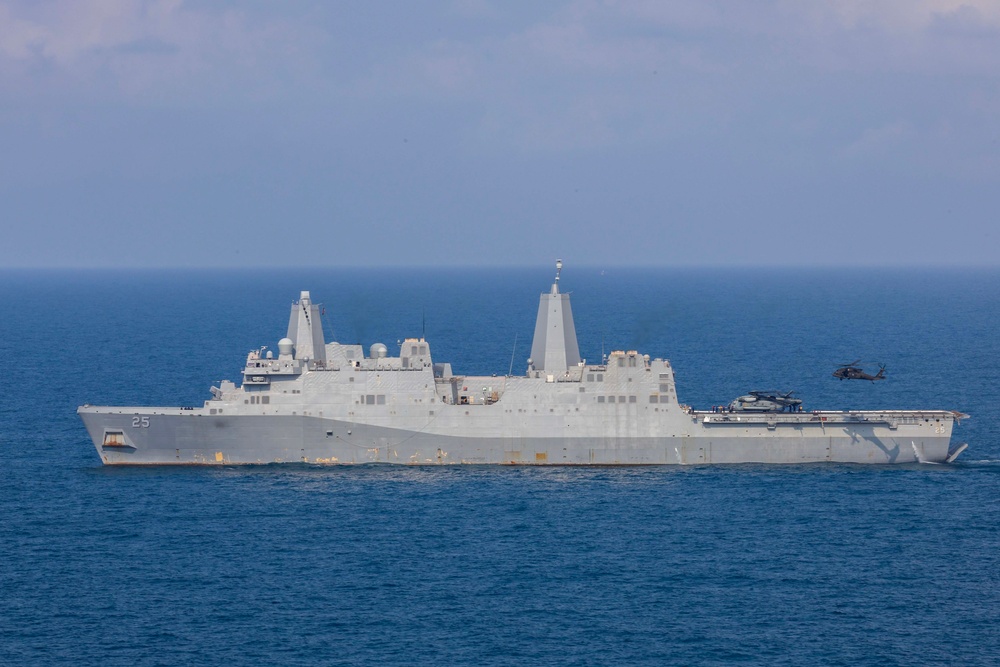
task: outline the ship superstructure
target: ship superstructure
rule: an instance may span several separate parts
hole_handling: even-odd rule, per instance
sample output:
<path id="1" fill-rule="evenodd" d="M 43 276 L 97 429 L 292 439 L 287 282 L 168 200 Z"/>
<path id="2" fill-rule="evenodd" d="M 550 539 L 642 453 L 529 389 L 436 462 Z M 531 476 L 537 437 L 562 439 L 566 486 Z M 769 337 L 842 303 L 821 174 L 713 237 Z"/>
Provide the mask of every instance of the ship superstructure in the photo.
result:
<path id="1" fill-rule="evenodd" d="M 196 408 L 82 406 L 78 410 L 104 464 L 234 464 L 295 462 L 341 464 L 380 462 L 406 464 L 578 464 L 591 465 L 848 462 L 866 463 L 951 462 L 966 446 L 951 446 L 952 428 L 962 414 L 945 410 L 901 410 L 728 413 L 698 411 L 679 403 L 670 361 L 629 350 L 613 351 L 597 365 L 580 358 L 569 294 L 559 291 L 561 261 L 551 288 L 540 296 L 528 370 L 519 376 L 472 376 L 455 374 L 450 364 L 434 362 L 428 340 L 410 337 L 401 342 L 399 355 L 390 357 L 385 344 L 372 344 L 366 356 L 360 344 L 325 343 L 320 310 L 305 290 L 293 305 L 286 337 L 279 341 L 277 356 L 263 348 L 248 353 L 240 385 L 226 380 L 211 389 L 212 398 Z"/>

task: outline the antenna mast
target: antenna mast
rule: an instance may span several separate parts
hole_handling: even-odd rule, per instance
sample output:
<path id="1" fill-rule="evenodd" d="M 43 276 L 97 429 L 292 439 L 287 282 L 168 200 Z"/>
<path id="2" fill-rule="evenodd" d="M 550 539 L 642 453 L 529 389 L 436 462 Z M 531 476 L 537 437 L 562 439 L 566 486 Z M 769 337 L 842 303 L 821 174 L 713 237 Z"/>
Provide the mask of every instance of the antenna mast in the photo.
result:
<path id="1" fill-rule="evenodd" d="M 511 360 L 508 373 L 508 377 L 512 375 L 512 371 L 516 350 L 517 336 L 517 332 L 515 332 L 515 338 L 513 347 L 512 352 Z"/>

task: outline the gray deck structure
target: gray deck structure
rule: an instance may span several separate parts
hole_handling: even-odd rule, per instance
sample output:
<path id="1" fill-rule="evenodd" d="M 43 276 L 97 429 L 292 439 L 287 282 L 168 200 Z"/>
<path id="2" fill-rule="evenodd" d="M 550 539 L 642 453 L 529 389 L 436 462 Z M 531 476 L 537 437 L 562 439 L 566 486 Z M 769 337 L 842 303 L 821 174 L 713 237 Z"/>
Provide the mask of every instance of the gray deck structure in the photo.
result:
<path id="1" fill-rule="evenodd" d="M 820 411 L 804 413 L 729 414 L 697 411 L 679 403 L 670 361 L 630 351 L 614 351 L 600 364 L 588 364 L 580 358 L 569 295 L 559 292 L 559 263 L 552 289 L 541 295 L 528 370 L 522 376 L 455 376 L 449 363 L 433 363 L 429 343 L 422 338 L 404 340 L 398 357 L 388 357 L 385 345 L 374 344 L 366 357 L 361 346 L 324 342 L 320 311 L 306 291 L 292 307 L 287 336 L 279 342 L 277 358 L 258 350 L 248 354 L 240 387 L 228 380 L 211 389 L 212 398 L 198 408 L 81 406 L 78 411 L 103 462 L 110 465 L 306 463 L 329 464 L 388 463 L 427 465 L 460 464 L 598 465 L 850 462 L 858 463 L 951 462 L 966 446 L 951 446 L 952 429 L 962 414 L 945 410 Z"/>

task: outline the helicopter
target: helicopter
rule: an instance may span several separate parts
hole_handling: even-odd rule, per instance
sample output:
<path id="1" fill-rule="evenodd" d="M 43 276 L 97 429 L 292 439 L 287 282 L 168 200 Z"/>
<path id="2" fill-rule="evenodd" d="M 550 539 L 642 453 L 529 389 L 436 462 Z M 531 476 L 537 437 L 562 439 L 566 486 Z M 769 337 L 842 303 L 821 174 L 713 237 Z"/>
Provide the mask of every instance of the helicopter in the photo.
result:
<path id="1" fill-rule="evenodd" d="M 833 372 L 833 376 L 841 380 L 848 379 L 854 379 L 867 380 L 872 382 L 885 379 L 885 365 L 880 365 L 878 373 L 875 375 L 866 374 L 858 365 L 861 360 L 856 360 L 850 363 L 841 365 Z"/>
<path id="2" fill-rule="evenodd" d="M 732 412 L 779 412 L 783 411 L 794 412 L 801 410 L 802 399 L 792 398 L 792 391 L 783 394 L 776 391 L 751 391 L 746 395 L 740 396 L 729 404 L 728 409 Z"/>

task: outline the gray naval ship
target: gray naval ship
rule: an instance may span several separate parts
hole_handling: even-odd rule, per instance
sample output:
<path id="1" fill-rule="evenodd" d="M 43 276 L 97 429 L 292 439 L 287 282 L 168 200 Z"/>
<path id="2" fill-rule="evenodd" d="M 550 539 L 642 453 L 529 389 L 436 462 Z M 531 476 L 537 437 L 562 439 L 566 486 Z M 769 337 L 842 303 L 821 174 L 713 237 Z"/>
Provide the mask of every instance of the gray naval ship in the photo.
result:
<path id="1" fill-rule="evenodd" d="M 950 444 L 953 427 L 963 414 L 947 410 L 802 411 L 700 411 L 680 404 L 670 361 L 626 350 L 612 352 L 598 364 L 589 364 L 580 357 L 569 295 L 559 291 L 560 263 L 549 292 L 541 294 L 527 372 L 518 376 L 469 376 L 456 374 L 449 363 L 436 363 L 425 338 L 406 338 L 398 356 L 389 356 L 385 344 L 373 344 L 366 357 L 361 345 L 325 343 L 320 310 L 305 290 L 292 306 L 287 336 L 278 343 L 278 356 L 262 348 L 248 353 L 240 385 L 223 380 L 202 407 L 102 407 L 85 405 L 77 409 L 103 462 L 110 465 L 315 463 L 319 464 L 389 463 L 422 465 L 455 464 L 601 465 L 846 462 L 859 463 L 952 462 L 966 446 Z"/>

